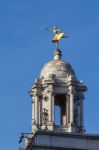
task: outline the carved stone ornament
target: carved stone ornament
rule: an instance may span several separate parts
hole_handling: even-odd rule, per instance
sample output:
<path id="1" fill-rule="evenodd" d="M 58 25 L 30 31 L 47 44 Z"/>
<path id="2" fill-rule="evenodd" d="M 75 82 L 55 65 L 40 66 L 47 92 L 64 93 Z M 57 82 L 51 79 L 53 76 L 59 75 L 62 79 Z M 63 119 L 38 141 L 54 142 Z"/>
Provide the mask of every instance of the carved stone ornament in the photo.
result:
<path id="1" fill-rule="evenodd" d="M 44 108 L 43 111 L 42 117 L 43 125 L 47 125 L 48 117 L 48 110 Z"/>
<path id="2" fill-rule="evenodd" d="M 49 100 L 49 98 L 46 94 L 46 96 L 44 96 L 44 100 L 47 101 Z"/>
<path id="3" fill-rule="evenodd" d="M 32 126 L 33 132 L 37 131 L 38 127 L 37 128 L 36 120 L 34 118 L 32 121 Z"/>

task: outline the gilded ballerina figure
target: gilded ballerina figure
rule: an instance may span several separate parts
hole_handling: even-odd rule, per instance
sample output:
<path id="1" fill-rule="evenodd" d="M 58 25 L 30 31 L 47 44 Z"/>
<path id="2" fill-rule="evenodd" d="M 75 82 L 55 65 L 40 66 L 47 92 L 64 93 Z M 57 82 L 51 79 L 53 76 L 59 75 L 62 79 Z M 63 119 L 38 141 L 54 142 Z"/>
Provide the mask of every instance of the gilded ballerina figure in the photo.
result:
<path id="1" fill-rule="evenodd" d="M 52 43 L 56 43 L 56 49 L 58 49 L 58 44 L 61 38 L 67 38 L 69 36 L 65 36 L 63 31 L 62 31 L 58 28 L 57 27 L 53 27 L 53 28 L 49 30 L 50 29 L 46 29 L 50 31 L 54 34 L 53 40 L 52 38 Z"/>

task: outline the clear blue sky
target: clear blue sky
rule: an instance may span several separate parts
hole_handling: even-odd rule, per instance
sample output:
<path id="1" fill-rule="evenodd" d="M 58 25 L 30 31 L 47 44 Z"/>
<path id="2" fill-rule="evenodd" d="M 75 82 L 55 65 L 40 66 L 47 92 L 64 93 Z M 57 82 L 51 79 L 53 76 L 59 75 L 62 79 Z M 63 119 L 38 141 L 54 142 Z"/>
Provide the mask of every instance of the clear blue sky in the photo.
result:
<path id="1" fill-rule="evenodd" d="M 52 59 L 53 53 L 55 46 L 51 42 L 52 35 L 48 32 L 44 30 L 47 27 L 58 26 L 66 33 L 70 36 L 68 37 L 70 38 L 62 40 L 60 46 L 63 53 L 63 59 L 71 63 L 79 79 L 83 80 L 88 87 L 88 90 L 86 94 L 85 105 L 84 103 L 85 126 L 88 133 L 92 133 L 99 134 L 99 73 L 99 0 L 0 0 L 0 148 L 3 150 L 13 150 L 18 148 L 18 137 L 20 136 L 20 132 L 30 132 L 31 128 L 31 99 L 28 94 L 32 84 L 37 76 L 38 77 L 41 69 L 46 62 Z"/>

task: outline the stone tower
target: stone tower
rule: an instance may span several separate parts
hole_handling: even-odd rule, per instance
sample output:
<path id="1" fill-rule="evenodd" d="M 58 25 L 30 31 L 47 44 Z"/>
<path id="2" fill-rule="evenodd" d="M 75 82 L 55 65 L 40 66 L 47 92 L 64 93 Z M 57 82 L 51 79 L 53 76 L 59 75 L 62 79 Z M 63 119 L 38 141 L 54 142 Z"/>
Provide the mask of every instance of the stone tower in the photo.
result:
<path id="1" fill-rule="evenodd" d="M 65 132 L 80 133 L 84 133 L 85 131 L 84 127 L 83 114 L 83 108 L 84 92 L 85 92 L 87 88 L 86 87 L 82 81 L 78 80 L 73 69 L 69 63 L 62 60 L 62 55 L 60 50 L 56 49 L 54 53 L 54 57 L 53 60 L 44 65 L 43 69 L 41 71 L 39 78 L 36 79 L 34 84 L 31 89 L 30 94 L 32 98 L 32 132 L 34 133 L 38 130 L 45 130 L 52 131 Z M 57 115 L 57 108 L 59 109 L 59 113 Z M 57 119 L 58 121 L 58 126 L 57 123 Z M 56 108 L 56 112 L 55 114 L 55 110 Z"/>
<path id="2" fill-rule="evenodd" d="M 54 28 L 53 33 L 54 31 L 55 35 L 52 41 L 57 43 L 56 44 L 56 49 L 54 53 L 53 59 L 46 64 L 44 65 L 39 76 L 35 81 L 29 93 L 31 97 L 32 101 L 32 129 L 31 133 L 27 136 L 27 134 L 23 133 L 20 139 L 20 143 L 24 137 L 25 140 L 26 138 L 26 147 L 24 148 L 19 148 L 19 150 L 74 150 L 99 150 L 99 135 L 95 135 L 87 134 L 85 133 L 84 122 L 83 111 L 84 93 L 87 89 L 87 88 L 83 82 L 77 78 L 73 69 L 71 65 L 67 62 L 62 60 L 62 54 L 58 46 L 58 40 L 64 36 L 64 33 L 59 33 L 60 29 Z"/>

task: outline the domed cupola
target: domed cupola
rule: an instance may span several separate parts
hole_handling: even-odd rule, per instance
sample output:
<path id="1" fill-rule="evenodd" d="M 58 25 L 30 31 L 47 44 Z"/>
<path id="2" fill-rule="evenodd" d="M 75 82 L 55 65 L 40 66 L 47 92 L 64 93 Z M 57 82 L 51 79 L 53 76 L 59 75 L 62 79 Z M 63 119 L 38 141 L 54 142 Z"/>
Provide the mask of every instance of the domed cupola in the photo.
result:
<path id="1" fill-rule="evenodd" d="M 48 63 L 44 65 L 43 69 L 41 70 L 40 77 L 43 78 L 47 79 L 48 78 L 52 76 L 56 77 L 54 78 L 56 79 L 60 79 L 60 80 L 64 78 L 64 79 L 71 75 L 72 77 L 73 75 L 75 78 L 75 73 L 73 69 L 69 63 L 65 61 L 64 61 L 61 59 L 62 55 L 60 50 L 58 49 L 56 50 L 55 50 L 54 54 L 54 58 L 53 60 L 48 62 Z"/>
<path id="2" fill-rule="evenodd" d="M 55 28 L 51 31 L 53 31 L 54 35 L 52 42 L 56 43 L 56 49 L 54 53 L 54 59 L 46 64 L 44 66 L 42 70 L 41 71 L 39 78 L 36 79 L 34 84 L 31 89 L 30 94 L 32 98 L 32 132 L 34 133 L 38 130 L 48 130 L 60 132 L 68 132 L 81 133 L 85 131 L 84 129 L 83 120 L 83 105 L 84 93 L 87 89 L 83 82 L 77 79 L 75 73 L 73 69 L 69 63 L 64 61 L 61 59 L 62 55 L 61 52 L 58 47 L 58 43 L 60 39 L 64 37 L 64 33 L 59 31 L 59 29 Z M 57 116 L 55 113 L 57 106 L 59 109 L 59 113 Z M 58 120 L 58 125 L 57 123 Z"/>

